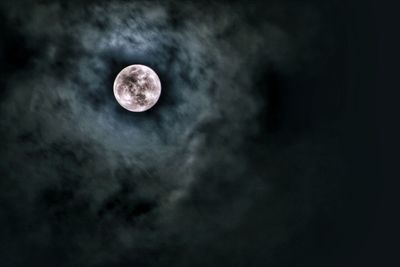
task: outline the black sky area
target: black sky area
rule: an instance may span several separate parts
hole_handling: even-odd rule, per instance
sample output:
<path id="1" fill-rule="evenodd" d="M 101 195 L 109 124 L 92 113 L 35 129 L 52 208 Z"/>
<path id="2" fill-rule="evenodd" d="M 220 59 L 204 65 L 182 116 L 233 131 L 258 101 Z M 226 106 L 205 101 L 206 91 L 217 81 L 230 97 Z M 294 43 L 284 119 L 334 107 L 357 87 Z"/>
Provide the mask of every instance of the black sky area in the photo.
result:
<path id="1" fill-rule="evenodd" d="M 0 3 L 0 266 L 80 266 L 84 267 L 163 266 L 257 267 L 266 266 L 379 266 L 383 249 L 375 249 L 375 243 L 384 243 L 377 229 L 385 226 L 380 219 L 383 185 L 378 173 L 380 163 L 375 142 L 376 132 L 375 96 L 376 46 L 373 7 L 369 2 L 295 0 L 245 1 L 16 1 Z M 162 92 L 159 102 L 147 112 L 132 113 L 119 106 L 113 95 L 113 82 L 120 70 L 130 64 L 144 64 L 156 71 L 162 83 Z"/>

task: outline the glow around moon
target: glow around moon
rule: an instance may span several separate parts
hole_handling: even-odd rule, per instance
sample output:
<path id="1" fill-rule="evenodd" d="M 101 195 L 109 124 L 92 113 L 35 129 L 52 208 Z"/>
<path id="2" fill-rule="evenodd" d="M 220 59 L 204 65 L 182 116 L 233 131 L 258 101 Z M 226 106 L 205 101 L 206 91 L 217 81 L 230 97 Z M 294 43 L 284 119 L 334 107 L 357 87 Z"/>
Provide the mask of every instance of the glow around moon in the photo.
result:
<path id="1" fill-rule="evenodd" d="M 131 65 L 123 69 L 117 76 L 114 82 L 114 86 L 113 88 L 115 97 L 118 103 L 124 108 L 133 112 L 142 112 L 148 110 L 156 104 L 161 94 L 161 83 L 157 74 L 150 68 L 146 66 L 138 64 Z"/>

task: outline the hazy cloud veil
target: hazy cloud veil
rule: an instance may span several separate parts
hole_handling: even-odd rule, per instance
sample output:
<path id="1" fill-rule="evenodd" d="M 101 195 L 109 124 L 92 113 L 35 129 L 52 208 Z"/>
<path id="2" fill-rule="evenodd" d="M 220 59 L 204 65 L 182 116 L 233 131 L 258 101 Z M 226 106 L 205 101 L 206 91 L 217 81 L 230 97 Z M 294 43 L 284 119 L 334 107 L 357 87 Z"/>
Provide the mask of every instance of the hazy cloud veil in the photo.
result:
<path id="1" fill-rule="evenodd" d="M 2 256 L 10 266 L 26 266 L 30 264 L 56 264 L 60 266 L 173 266 L 257 266 L 257 256 L 266 264 L 276 258 L 274 249 L 290 238 L 290 233 L 302 226 L 311 210 L 293 208 L 305 219 L 294 222 L 286 207 L 287 196 L 278 196 L 274 183 L 278 177 L 290 175 L 290 168 L 305 176 L 318 171 L 314 161 L 310 170 L 301 155 L 305 140 L 289 145 L 296 156 L 292 159 L 283 151 L 276 160 L 277 150 L 259 119 L 269 114 L 268 87 L 264 84 L 263 76 L 268 69 L 290 75 L 306 64 L 312 64 L 316 52 L 309 49 L 314 36 L 317 32 L 318 11 L 307 5 L 283 4 L 273 1 L 267 7 L 250 4 L 195 3 L 171 1 L 90 1 L 86 4 L 72 1 L 41 1 L 7 6 L 6 19 L 24 39 L 27 49 L 33 52 L 26 65 L 8 77 L 0 104 L 2 148 L 1 178 L 2 230 L 8 253 Z M 116 74 L 128 64 L 144 64 L 153 68 L 160 76 L 163 89 L 159 103 L 146 113 L 130 113 L 119 107 L 112 94 L 112 84 Z M 253 215 L 251 209 L 261 199 L 266 211 L 258 223 L 264 225 L 261 242 L 255 233 L 248 233 L 250 239 L 264 249 L 262 254 L 253 255 L 245 243 L 223 238 L 246 226 L 245 218 Z M 312 159 L 320 151 L 306 149 Z M 308 19 L 296 24 L 296 18 L 305 15 Z M 220 256 L 230 253 L 230 257 L 219 263 Z M 13 242 L 19 235 L 23 245 Z M 244 258 L 252 258 L 254 262 L 240 262 Z M 275 164 L 283 165 L 283 174 Z M 24 257 L 15 257 L 24 250 Z M 329 159 L 322 164 L 329 167 Z M 249 228 L 257 228 L 257 223 Z"/>

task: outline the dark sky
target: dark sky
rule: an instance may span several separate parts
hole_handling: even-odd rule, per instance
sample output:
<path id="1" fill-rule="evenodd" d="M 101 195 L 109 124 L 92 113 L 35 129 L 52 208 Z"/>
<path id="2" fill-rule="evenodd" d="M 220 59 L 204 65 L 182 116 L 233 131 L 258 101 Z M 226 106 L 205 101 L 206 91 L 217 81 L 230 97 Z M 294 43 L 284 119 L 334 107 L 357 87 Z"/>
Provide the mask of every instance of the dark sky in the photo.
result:
<path id="1" fill-rule="evenodd" d="M 0 265 L 4 267 L 25 266 L 86 266 L 90 267 L 139 266 L 219 267 L 244 266 L 358 266 L 374 209 L 364 204 L 379 202 L 379 182 L 374 181 L 374 160 L 368 144 L 373 133 L 368 126 L 374 119 L 368 102 L 371 98 L 368 85 L 353 77 L 367 77 L 371 75 L 366 59 L 356 53 L 370 47 L 368 41 L 360 47 L 356 41 L 368 28 L 355 17 L 365 6 L 350 5 L 342 1 L 281 0 L 261 1 L 190 1 L 15 1 L 0 4 L 0 238 Z M 150 111 L 132 114 L 120 107 L 114 98 L 112 88 L 114 78 L 122 68 L 131 64 L 147 64 L 159 74 L 163 88 L 160 100 Z M 375 192 L 374 199 L 367 197 Z"/>

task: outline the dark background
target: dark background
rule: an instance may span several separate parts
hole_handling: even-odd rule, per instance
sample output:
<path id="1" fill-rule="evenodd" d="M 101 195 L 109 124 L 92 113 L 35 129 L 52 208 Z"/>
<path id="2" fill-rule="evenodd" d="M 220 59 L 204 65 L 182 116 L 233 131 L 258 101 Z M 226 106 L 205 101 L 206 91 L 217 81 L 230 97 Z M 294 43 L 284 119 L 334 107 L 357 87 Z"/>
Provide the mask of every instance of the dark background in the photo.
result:
<path id="1" fill-rule="evenodd" d="M 390 266 L 386 245 L 387 227 L 383 201 L 385 186 L 379 170 L 381 164 L 377 112 L 379 107 L 375 76 L 378 71 L 376 6 L 366 1 L 303 1 L 223 1 L 187 3 L 176 1 L 111 1 L 104 15 L 111 18 L 97 22 L 93 7 L 101 3 L 96 1 L 59 3 L 54 1 L 55 11 L 48 1 L 1 3 L 0 82 L 1 91 L 0 170 L 0 258 L 3 266 L 245 266 Z M 114 101 L 111 89 L 114 77 L 125 66 L 134 63 L 147 64 L 158 72 L 163 85 L 163 94 L 158 104 L 146 114 L 133 114 L 123 110 Z M 111 26 L 114 18 L 129 16 L 129 8 L 146 3 L 166 9 L 167 19 L 153 28 L 152 22 L 136 20 L 142 27 L 132 30 L 133 35 L 155 32 L 155 50 L 151 51 L 122 47 L 102 49 L 97 41 L 89 41 L 89 51 L 79 42 L 85 38 L 75 31 L 89 26 L 87 33 L 106 34 L 126 25 Z M 127 146 L 123 135 L 109 136 L 114 130 L 138 136 Z M 50 100 L 36 100 L 36 110 L 29 109 L 33 96 Z M 173 201 L 171 196 L 177 192 L 184 196 Z M 130 38 L 116 37 L 131 45 Z M 49 56 L 54 46 L 57 51 L 53 57 Z M 153 132 L 157 141 L 149 141 Z M 51 27 L 61 21 L 62 27 Z M 197 44 L 204 49 L 197 53 Z M 92 125 L 99 118 L 107 118 Z"/>

